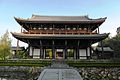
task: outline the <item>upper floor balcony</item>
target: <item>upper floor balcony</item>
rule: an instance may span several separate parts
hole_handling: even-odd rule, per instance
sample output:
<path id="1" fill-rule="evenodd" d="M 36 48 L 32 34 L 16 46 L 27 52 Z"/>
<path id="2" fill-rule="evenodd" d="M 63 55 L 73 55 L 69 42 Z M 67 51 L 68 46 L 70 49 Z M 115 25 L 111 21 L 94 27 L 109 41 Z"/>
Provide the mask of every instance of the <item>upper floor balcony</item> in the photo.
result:
<path id="1" fill-rule="evenodd" d="M 58 30 L 54 29 L 50 30 L 48 29 L 44 30 L 45 29 L 41 30 L 31 30 L 27 31 L 23 30 L 22 33 L 27 34 L 66 34 L 64 35 L 71 34 L 77 34 L 75 35 L 80 34 L 98 34 L 98 31 L 97 30 L 93 31 L 87 30 Z"/>

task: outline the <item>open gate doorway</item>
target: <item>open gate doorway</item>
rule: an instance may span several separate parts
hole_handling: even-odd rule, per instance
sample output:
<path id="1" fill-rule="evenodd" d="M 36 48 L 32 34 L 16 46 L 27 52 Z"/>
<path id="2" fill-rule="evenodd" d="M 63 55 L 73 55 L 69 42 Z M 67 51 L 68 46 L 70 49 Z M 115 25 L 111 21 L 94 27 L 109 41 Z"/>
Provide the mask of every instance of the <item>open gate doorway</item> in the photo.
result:
<path id="1" fill-rule="evenodd" d="M 56 59 L 63 59 L 63 49 L 56 49 Z"/>

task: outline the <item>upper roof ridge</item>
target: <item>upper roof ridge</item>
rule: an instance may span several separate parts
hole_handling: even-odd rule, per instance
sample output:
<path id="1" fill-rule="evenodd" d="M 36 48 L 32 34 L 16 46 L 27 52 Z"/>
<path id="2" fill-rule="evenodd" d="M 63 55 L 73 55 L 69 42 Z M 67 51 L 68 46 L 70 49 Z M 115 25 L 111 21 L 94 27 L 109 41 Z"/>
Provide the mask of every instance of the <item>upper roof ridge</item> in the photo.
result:
<path id="1" fill-rule="evenodd" d="M 84 17 L 88 18 L 88 15 L 84 15 L 80 16 L 76 15 L 78 16 L 68 15 L 70 16 L 62 15 L 40 15 L 32 14 L 32 17 L 46 17 L 44 16 L 49 17 Z"/>

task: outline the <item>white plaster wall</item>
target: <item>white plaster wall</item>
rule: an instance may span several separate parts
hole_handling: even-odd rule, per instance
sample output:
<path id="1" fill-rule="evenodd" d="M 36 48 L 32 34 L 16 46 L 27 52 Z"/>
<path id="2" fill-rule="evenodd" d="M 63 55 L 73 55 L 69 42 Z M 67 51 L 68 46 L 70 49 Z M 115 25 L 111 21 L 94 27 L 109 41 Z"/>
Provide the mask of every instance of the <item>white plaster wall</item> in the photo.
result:
<path id="1" fill-rule="evenodd" d="M 40 49 L 34 49 L 33 56 L 33 58 L 39 58 L 40 56 Z"/>
<path id="2" fill-rule="evenodd" d="M 46 54 L 45 55 L 46 52 L 44 48 L 44 59 Z"/>
<path id="3" fill-rule="evenodd" d="M 86 49 L 80 49 L 79 52 L 79 56 L 86 56 Z"/>
<path id="4" fill-rule="evenodd" d="M 76 50 L 74 50 L 74 59 L 76 59 Z"/>
<path id="5" fill-rule="evenodd" d="M 80 59 L 87 59 L 87 57 L 80 57 Z"/>
<path id="6" fill-rule="evenodd" d="M 32 47 L 30 47 L 29 55 L 32 56 Z"/>
<path id="7" fill-rule="evenodd" d="M 86 54 L 86 49 L 80 49 L 79 52 L 79 56 L 85 56 L 83 57 L 78 57 L 81 59 L 87 59 Z"/>
<path id="8" fill-rule="evenodd" d="M 88 56 L 90 56 L 90 48 L 88 46 L 87 50 L 88 52 Z"/>

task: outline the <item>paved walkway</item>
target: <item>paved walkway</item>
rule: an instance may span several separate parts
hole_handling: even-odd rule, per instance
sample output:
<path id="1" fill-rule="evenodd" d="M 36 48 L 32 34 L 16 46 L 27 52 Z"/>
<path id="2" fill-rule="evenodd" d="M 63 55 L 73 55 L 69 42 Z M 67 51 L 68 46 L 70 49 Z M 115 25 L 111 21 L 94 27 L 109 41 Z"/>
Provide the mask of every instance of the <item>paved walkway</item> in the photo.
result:
<path id="1" fill-rule="evenodd" d="M 49 67 L 48 67 L 42 71 L 38 79 L 39 80 L 83 80 L 77 70 L 74 69 L 70 67 L 63 61 L 53 61 L 51 66 Z"/>
<path id="2" fill-rule="evenodd" d="M 38 79 L 39 80 L 83 80 L 79 74 L 75 69 L 44 69 L 40 75 Z"/>

